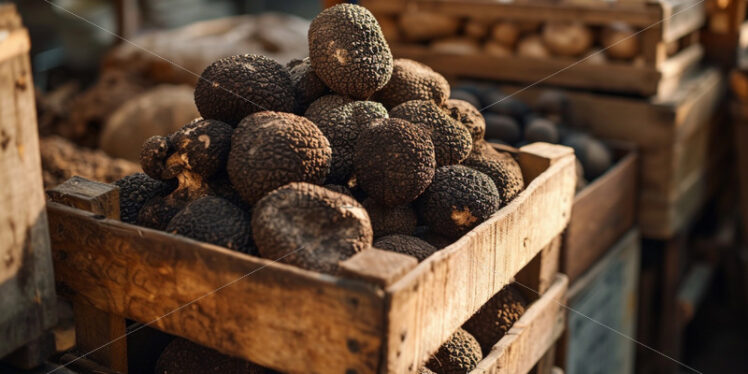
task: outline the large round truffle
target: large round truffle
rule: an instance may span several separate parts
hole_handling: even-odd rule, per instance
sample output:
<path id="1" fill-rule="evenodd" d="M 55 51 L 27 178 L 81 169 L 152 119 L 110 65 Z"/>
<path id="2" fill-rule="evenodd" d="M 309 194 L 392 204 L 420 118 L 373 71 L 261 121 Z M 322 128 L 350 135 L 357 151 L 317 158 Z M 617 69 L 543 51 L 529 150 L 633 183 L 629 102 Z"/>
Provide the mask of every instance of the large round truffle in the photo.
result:
<path id="1" fill-rule="evenodd" d="M 415 124 L 422 124 L 431 129 L 431 137 L 435 147 L 436 158 L 438 166 L 457 164 L 468 156 L 472 147 L 472 139 L 470 131 L 432 101 L 418 100 L 412 100 L 399 105 L 391 110 L 390 114 L 391 118 L 400 118 Z"/>
<path id="2" fill-rule="evenodd" d="M 290 112 L 294 110 L 295 97 L 293 84 L 288 70 L 277 62 L 265 56 L 247 54 L 228 57 L 217 60 L 204 70 L 195 88 L 195 103 L 201 115 L 207 119 L 216 119 L 234 126 L 242 119 L 248 115 L 259 111 L 271 111 Z"/>
<path id="3" fill-rule="evenodd" d="M 425 365 L 438 374 L 450 374 L 467 373 L 471 371 L 475 368 L 482 358 L 481 347 L 474 337 L 464 330 L 460 328 L 446 341 Z"/>
<path id="4" fill-rule="evenodd" d="M 197 344 L 181 338 L 175 338 L 164 350 L 161 354 L 156 364 L 155 374 L 193 374 L 197 373 L 208 374 L 268 374 L 272 372 L 264 368 L 251 362 L 243 360 L 222 354 L 214 350 Z"/>
<path id="5" fill-rule="evenodd" d="M 417 258 L 419 262 L 424 260 L 438 250 L 436 247 L 421 239 L 413 236 L 407 235 L 395 234 L 381 237 L 374 241 L 373 245 L 377 248 L 409 255 Z"/>
<path id="6" fill-rule="evenodd" d="M 392 207 L 388 207 L 380 204 L 371 198 L 367 198 L 362 204 L 366 208 L 371 220 L 375 238 L 388 235 L 397 234 L 403 234 L 410 235 L 415 231 L 417 223 L 417 216 L 415 211 L 409 204 Z"/>
<path id="7" fill-rule="evenodd" d="M 138 213 L 145 203 L 152 198 L 159 196 L 165 196 L 173 190 L 176 185 L 152 178 L 143 173 L 136 173 L 123 177 L 113 183 L 119 188 L 120 204 L 120 217 L 121 221 L 132 224 L 136 223 Z"/>
<path id="8" fill-rule="evenodd" d="M 438 168 L 431 184 L 418 201 L 418 212 L 424 221 L 432 230 L 452 239 L 458 238 L 488 218 L 499 209 L 502 203 L 500 195 L 493 181 L 487 175 L 463 165 L 451 165 Z"/>
<path id="9" fill-rule="evenodd" d="M 440 74 L 434 71 L 429 67 L 421 63 L 407 59 L 402 58 L 394 60 L 394 67 L 390 81 L 380 90 L 375 93 L 372 99 L 373 100 L 383 103 L 389 110 L 400 104 L 412 100 L 431 100 L 440 105 L 444 103 L 449 96 L 450 92 L 450 87 L 446 79 Z"/>
<path id="10" fill-rule="evenodd" d="M 294 265 L 306 269 L 333 274 L 337 272 L 338 262 L 344 260 L 358 252 L 371 246 L 373 234 L 369 217 L 364 207 L 352 197 L 328 190 L 323 187 L 305 183 L 292 183 L 275 190 L 260 200 L 254 208 L 252 219 L 252 229 L 258 251 L 262 257 Z"/>
<path id="11" fill-rule="evenodd" d="M 486 123 L 484 118 L 480 111 L 470 103 L 466 101 L 457 99 L 448 99 L 444 106 L 451 117 L 458 121 L 467 128 L 471 135 L 473 143 L 483 140 L 486 130 Z"/>
<path id="12" fill-rule="evenodd" d="M 521 168 L 512 155 L 506 152 L 497 152 L 491 146 L 484 142 L 480 142 L 477 151 L 472 152 L 470 156 L 462 164 L 485 174 L 491 178 L 499 192 L 503 204 L 506 204 L 515 198 L 524 188 L 524 181 Z"/>
<path id="13" fill-rule="evenodd" d="M 409 203 L 417 198 L 431 183 L 436 165 L 434 146 L 427 128 L 401 119 L 384 119 L 363 131 L 359 137 L 354 158 L 354 167 L 357 183 L 367 194 L 381 204 L 388 206 L 396 206 Z"/>
<path id="14" fill-rule="evenodd" d="M 231 149 L 227 165 L 227 169 L 231 182 L 246 202 L 252 205 L 269 192 L 291 182 L 306 182 L 318 184 L 323 183 L 329 172 L 332 154 L 329 142 L 318 128 L 308 119 L 290 113 L 260 112 L 249 116 L 243 119 L 233 134 Z"/>
<path id="15" fill-rule="evenodd" d="M 488 354 L 493 346 L 499 341 L 519 318 L 524 314 L 527 303 L 521 293 L 512 284 L 503 289 L 482 306 L 463 326 L 464 329 L 474 336 L 479 343 L 484 354 Z"/>
<path id="16" fill-rule="evenodd" d="M 312 68 L 308 57 L 302 60 L 296 59 L 290 61 L 287 65 L 294 88 L 295 92 L 296 105 L 295 113 L 302 114 L 313 101 L 329 93 L 329 89 L 316 74 Z"/>
<path id="17" fill-rule="evenodd" d="M 235 205 L 224 199 L 212 196 L 206 196 L 190 203 L 172 218 L 167 226 L 165 231 L 246 253 L 250 253 L 252 238 L 250 216 Z"/>
<path id="18" fill-rule="evenodd" d="M 389 117 L 386 109 L 379 103 L 371 101 L 349 101 L 338 95 L 327 95 L 315 101 L 307 110 L 306 117 L 315 123 L 329 141 L 332 148 L 332 158 L 330 172 L 327 179 L 328 183 L 342 184 L 349 180 L 353 171 L 353 156 L 358 138 L 362 130 L 371 125 L 373 121 Z"/>
<path id="19" fill-rule="evenodd" d="M 363 7 L 350 4 L 340 4 L 326 9 L 314 18 L 310 26 L 308 35 L 311 66 L 317 75 L 329 88 L 338 93 L 359 99 L 365 99 L 386 85 L 390 78 L 393 68 L 393 57 L 378 23 L 370 11 Z"/>

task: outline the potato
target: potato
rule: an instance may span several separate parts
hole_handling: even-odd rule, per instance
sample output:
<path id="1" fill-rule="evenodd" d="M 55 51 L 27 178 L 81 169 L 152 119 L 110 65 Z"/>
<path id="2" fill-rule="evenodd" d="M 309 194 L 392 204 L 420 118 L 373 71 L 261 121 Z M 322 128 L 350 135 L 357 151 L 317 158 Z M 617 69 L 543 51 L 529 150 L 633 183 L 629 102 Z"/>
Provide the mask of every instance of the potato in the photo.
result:
<path id="1" fill-rule="evenodd" d="M 442 14 L 419 11 L 417 12 L 407 12 L 401 15 L 398 21 L 400 28 L 401 35 L 405 40 L 413 42 L 424 41 L 456 35 L 460 25 L 459 19 Z"/>
<path id="2" fill-rule="evenodd" d="M 546 58 L 550 57 L 550 53 L 544 44 L 540 36 L 533 34 L 525 37 L 520 40 L 517 47 L 517 54 L 523 57 Z"/>
<path id="3" fill-rule="evenodd" d="M 640 48 L 639 40 L 635 31 L 627 24 L 620 22 L 616 22 L 604 28 L 601 34 L 601 42 L 607 56 L 614 59 L 624 59 L 628 60 L 632 59 L 639 54 Z"/>
<path id="4" fill-rule="evenodd" d="M 513 48 L 517 42 L 520 36 L 520 30 L 515 23 L 511 22 L 500 22 L 493 26 L 491 33 L 491 39 L 496 42 L 504 45 L 509 48 Z"/>
<path id="5" fill-rule="evenodd" d="M 547 23 L 543 28 L 542 39 L 545 45 L 554 55 L 563 56 L 578 56 L 584 53 L 592 46 L 593 40 L 593 36 L 588 27 L 581 23 L 577 22 L 562 22 L 552 21 Z"/>

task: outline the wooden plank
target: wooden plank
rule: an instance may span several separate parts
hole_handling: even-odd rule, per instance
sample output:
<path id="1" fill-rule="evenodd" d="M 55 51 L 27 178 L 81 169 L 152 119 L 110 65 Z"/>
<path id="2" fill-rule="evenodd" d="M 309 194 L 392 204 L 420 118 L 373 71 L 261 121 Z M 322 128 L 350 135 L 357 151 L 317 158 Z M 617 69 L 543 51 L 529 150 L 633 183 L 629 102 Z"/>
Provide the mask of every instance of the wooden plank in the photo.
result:
<path id="1" fill-rule="evenodd" d="M 247 359 L 264 366 L 295 373 L 310 372 L 343 372 L 347 370 L 368 373 L 378 371 L 383 328 L 384 296 L 370 285 L 311 272 L 153 230 L 137 227 L 50 202 L 48 208 L 55 263 L 55 275 L 60 289 L 71 295 L 85 300 L 98 309 L 139 321 L 153 322 L 151 326 L 214 348 L 227 354 Z"/>
<path id="2" fill-rule="evenodd" d="M 56 301 L 47 221 L 42 183 L 34 92 L 31 69 L 28 54 L 28 36 L 13 5 L 0 5 L 0 87 L 0 208 L 0 293 L 0 299 L 3 305 L 0 309 L 0 358 L 36 338 L 56 322 L 55 305 Z"/>
<path id="3" fill-rule="evenodd" d="M 691 321 L 704 298 L 711 282 L 714 271 L 714 265 L 707 263 L 695 263 L 686 275 L 677 292 L 677 303 L 679 324 L 683 327 Z"/>
<path id="4" fill-rule="evenodd" d="M 553 284 L 543 296 L 532 304 L 501 340 L 493 347 L 491 351 L 478 365 L 471 373 L 475 374 L 504 373 L 528 373 L 552 346 L 561 334 L 564 328 L 566 315 L 565 304 L 565 297 L 568 281 L 565 276 L 559 274 Z"/>
<path id="5" fill-rule="evenodd" d="M 77 176 L 74 177 L 55 187 L 47 191 L 47 196 L 53 201 L 61 204 L 80 209 L 112 219 L 120 219 L 119 188 L 114 185 L 89 180 Z"/>
<path id="6" fill-rule="evenodd" d="M 415 257 L 390 251 L 375 248 L 371 248 L 356 254 L 350 258 L 340 263 L 340 271 L 341 275 L 364 280 L 382 286 L 390 285 L 413 269 L 419 263 Z"/>
<path id="7" fill-rule="evenodd" d="M 543 294 L 551 285 L 559 271 L 559 265 L 561 242 L 561 236 L 554 239 L 535 256 L 515 277 L 515 281 L 523 285 L 536 294 L 529 297 L 533 299 L 538 295 Z"/>
<path id="8" fill-rule="evenodd" d="M 570 286 L 568 293 L 569 312 L 565 335 L 560 341 L 563 348 L 559 350 L 565 372 L 574 374 L 592 371 L 622 374 L 634 373 L 634 354 L 636 346 L 633 340 L 636 334 L 638 285 L 640 262 L 640 239 L 637 230 L 631 230 L 619 240 L 597 264 Z"/>
<path id="9" fill-rule="evenodd" d="M 536 151 L 547 149 L 549 154 L 561 153 L 560 160 L 549 158 L 545 162 L 551 166 L 538 176 L 508 205 L 453 244 L 438 252 L 419 264 L 416 268 L 387 289 L 387 313 L 388 323 L 386 360 L 388 365 L 387 371 L 400 373 L 413 372 L 461 325 L 482 305 L 505 285 L 564 229 L 569 219 L 569 211 L 576 179 L 574 158 L 569 154 L 558 152 L 566 147 L 547 145 L 522 147 L 519 162 L 524 172 L 531 169 L 526 162 L 535 158 L 521 156 L 530 149 Z"/>
<path id="10" fill-rule="evenodd" d="M 619 159 L 615 165 L 587 186 L 575 196 L 571 218 L 564 235 L 561 257 L 561 268 L 563 273 L 567 275 L 572 283 L 589 268 L 628 230 L 634 225 L 636 218 L 637 180 L 637 166 L 638 156 L 635 150 L 629 145 L 617 146 L 613 145 L 613 150 L 617 151 Z"/>

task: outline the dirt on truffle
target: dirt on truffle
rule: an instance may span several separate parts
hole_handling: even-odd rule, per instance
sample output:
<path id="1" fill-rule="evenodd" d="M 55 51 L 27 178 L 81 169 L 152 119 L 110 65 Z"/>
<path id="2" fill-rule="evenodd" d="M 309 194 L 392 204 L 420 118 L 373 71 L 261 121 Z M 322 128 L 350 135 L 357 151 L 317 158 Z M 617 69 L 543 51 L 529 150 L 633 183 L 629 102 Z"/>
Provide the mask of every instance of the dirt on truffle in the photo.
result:
<path id="1" fill-rule="evenodd" d="M 227 171 L 232 184 L 248 204 L 252 205 L 265 195 L 275 189 L 292 182 L 307 182 L 321 185 L 329 173 L 332 155 L 330 144 L 318 127 L 307 119 L 290 113 L 268 112 L 260 112 L 249 116 L 242 121 L 234 132 L 227 167 Z"/>
<path id="2" fill-rule="evenodd" d="M 309 48 L 311 66 L 319 78 L 334 92 L 358 99 L 367 99 L 375 92 L 385 86 L 390 79 L 393 68 L 393 57 L 377 21 L 370 11 L 363 7 L 351 4 L 339 4 L 324 10 L 313 19 L 308 32 Z"/>
<path id="3" fill-rule="evenodd" d="M 526 309 L 527 303 L 521 292 L 513 285 L 509 285 L 503 289 L 482 306 L 462 327 L 474 336 L 479 343 L 484 354 L 488 354 L 493 346 L 507 333 L 512 326 L 524 313 Z"/>
<path id="4" fill-rule="evenodd" d="M 437 374 L 450 374 L 467 373 L 475 368 L 482 358 L 481 348 L 479 344 L 473 336 L 464 330 L 460 328 L 446 341 L 425 365 Z"/>
<path id="5" fill-rule="evenodd" d="M 308 183 L 292 183 L 273 191 L 260 200 L 254 208 L 252 220 L 252 230 L 257 248 L 262 257 L 294 265 L 306 269 L 332 274 L 337 272 L 339 262 L 372 245 L 373 233 L 369 217 L 363 206 L 351 197 Z"/>
<path id="6" fill-rule="evenodd" d="M 389 82 L 380 90 L 375 93 L 372 99 L 382 103 L 387 109 L 391 109 L 402 103 L 412 100 L 430 100 L 439 105 L 444 104 L 450 94 L 450 87 L 446 79 L 440 74 L 434 71 L 428 66 L 413 60 L 402 58 L 394 59 L 394 68 Z"/>
<path id="7" fill-rule="evenodd" d="M 437 248 L 425 241 L 414 236 L 395 234 L 381 237 L 374 241 L 374 247 L 404 254 L 412 256 L 417 258 L 420 263 L 438 250 Z"/>
<path id="8" fill-rule="evenodd" d="M 457 164 L 464 160 L 470 154 L 472 147 L 472 137 L 467 128 L 454 119 L 444 110 L 432 101 L 412 100 L 401 104 L 391 110 L 390 117 L 403 119 L 415 124 L 421 124 L 431 129 L 431 136 L 435 149 L 437 165 L 441 166 Z"/>
<path id="9" fill-rule="evenodd" d="M 387 206 L 396 206 L 409 203 L 417 198 L 428 186 L 432 180 L 436 164 L 434 146 L 426 128 L 400 119 L 385 119 L 364 130 L 359 137 L 354 158 L 354 171 L 357 183 L 367 194 L 381 204 Z"/>

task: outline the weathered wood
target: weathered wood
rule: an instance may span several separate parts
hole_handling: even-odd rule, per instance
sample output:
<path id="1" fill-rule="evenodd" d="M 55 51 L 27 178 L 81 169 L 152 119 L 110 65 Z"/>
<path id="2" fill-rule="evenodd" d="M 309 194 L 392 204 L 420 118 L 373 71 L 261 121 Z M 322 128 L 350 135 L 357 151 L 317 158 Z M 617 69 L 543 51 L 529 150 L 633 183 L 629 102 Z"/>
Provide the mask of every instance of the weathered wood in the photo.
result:
<path id="1" fill-rule="evenodd" d="M 628 230 L 634 225 L 636 218 L 637 180 L 637 169 L 638 155 L 631 145 L 613 144 L 617 160 L 616 164 L 578 193 L 575 197 L 569 224 L 564 234 L 561 252 L 561 269 L 569 278 L 572 283 L 598 260 Z"/>
<path id="2" fill-rule="evenodd" d="M 56 322 L 54 280 L 52 276 L 52 264 L 41 174 L 34 93 L 31 68 L 28 55 L 29 41 L 27 31 L 22 27 L 20 18 L 12 4 L 1 4 L 0 9 L 0 258 L 0 301 L 0 358 L 36 338 Z"/>
<path id="3" fill-rule="evenodd" d="M 607 373 L 630 374 L 634 372 L 633 364 L 636 345 L 633 340 L 636 334 L 638 285 L 640 262 L 640 234 L 634 229 L 625 234 L 596 264 L 569 286 L 568 297 L 569 310 L 565 332 L 558 344 L 558 364 L 568 372 L 575 373 L 586 370 L 601 370 Z"/>
<path id="4" fill-rule="evenodd" d="M 419 261 L 414 257 L 394 252 L 375 248 L 371 248 L 358 253 L 352 257 L 340 263 L 339 269 L 342 275 L 365 280 L 380 286 L 386 286 L 393 283 L 415 267 Z"/>
<path id="5" fill-rule="evenodd" d="M 182 336 L 225 353 L 250 360 L 262 365 L 287 372 L 380 372 L 401 373 L 416 370 L 448 337 L 458 327 L 557 237 L 568 222 L 576 177 L 574 159 L 570 149 L 561 146 L 535 144 L 519 149 L 519 164 L 531 181 L 512 202 L 456 242 L 431 256 L 397 279 L 402 271 L 395 268 L 392 274 L 382 270 L 379 263 L 372 265 L 372 276 L 364 279 L 345 278 L 346 274 L 361 278 L 368 254 L 343 262 L 343 276 L 330 276 L 307 271 L 161 232 L 133 226 L 55 203 L 48 203 L 57 279 L 60 290 L 101 310 L 151 325 L 168 333 Z M 411 257 L 398 255 L 397 266 L 410 267 Z M 543 275 L 552 269 L 549 256 L 541 266 Z"/>
<path id="6" fill-rule="evenodd" d="M 87 301 L 96 308 L 142 322 L 169 333 L 181 336 L 229 354 L 245 358 L 265 366 L 294 373 L 309 372 L 342 372 L 349 369 L 360 373 L 377 372 L 382 335 L 383 295 L 365 284 L 315 273 L 157 231 L 140 228 L 53 203 L 48 203 L 57 281 L 60 289 Z"/>
<path id="7" fill-rule="evenodd" d="M 556 368 L 555 365 L 555 343 L 548 350 L 540 359 L 536 364 L 535 367 L 531 373 L 536 374 L 552 374 Z"/>
<path id="8" fill-rule="evenodd" d="M 119 192 L 119 188 L 113 185 L 89 180 L 76 176 L 61 184 L 47 191 L 47 195 L 51 200 L 61 204 L 88 211 L 93 213 L 102 215 L 107 218 L 116 219 L 120 219 Z"/>
<path id="9" fill-rule="evenodd" d="M 698 308 L 705 296 L 712 279 L 714 271 L 714 265 L 707 263 L 695 263 L 692 267 L 683 280 L 677 291 L 677 297 L 678 319 L 682 327 L 689 323 L 693 318 Z"/>
<path id="10" fill-rule="evenodd" d="M 552 346 L 561 334 L 564 328 L 566 315 L 565 303 L 568 280 L 564 275 L 558 275 L 552 286 L 536 301 L 532 304 L 501 340 L 494 345 L 491 351 L 478 365 L 471 373 L 475 374 L 504 373 L 528 373 Z"/>
<path id="11" fill-rule="evenodd" d="M 454 243 L 423 261 L 412 271 L 387 289 L 388 296 L 387 371 L 400 373 L 413 372 L 463 323 L 482 305 L 512 279 L 515 274 L 532 260 L 541 249 L 549 244 L 566 225 L 569 218 L 567 207 L 571 203 L 575 182 L 574 157 L 565 153 L 565 147 L 538 144 L 521 148 L 519 161 L 523 171 L 533 170 L 528 162 L 540 159 L 524 154 L 531 150 L 559 156 L 558 160 L 550 157 L 544 161 L 549 168 L 530 182 L 525 190 L 503 209 Z M 547 206 L 557 207 L 552 214 L 548 215 Z M 548 183 L 552 175 L 556 175 L 553 183 Z"/>
<path id="12" fill-rule="evenodd" d="M 560 258 L 561 240 L 560 236 L 554 239 L 535 256 L 515 277 L 515 281 L 522 284 L 524 287 L 529 288 L 532 300 L 538 295 L 543 294 L 551 285 L 560 269 L 559 262 Z"/>

